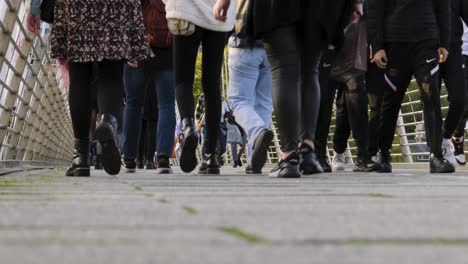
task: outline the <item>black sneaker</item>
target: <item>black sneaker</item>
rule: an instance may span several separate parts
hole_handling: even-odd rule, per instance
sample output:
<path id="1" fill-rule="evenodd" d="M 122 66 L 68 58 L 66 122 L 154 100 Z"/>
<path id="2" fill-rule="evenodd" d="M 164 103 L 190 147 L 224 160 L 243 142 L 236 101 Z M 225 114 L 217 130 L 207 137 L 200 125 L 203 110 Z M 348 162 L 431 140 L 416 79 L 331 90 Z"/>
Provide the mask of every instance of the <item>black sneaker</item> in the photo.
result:
<path id="1" fill-rule="evenodd" d="M 358 159 L 355 164 L 355 166 L 353 170 L 355 172 L 371 172 L 380 171 L 381 169 L 381 165 L 373 161 L 367 161 L 367 162 L 361 159 Z"/>
<path id="2" fill-rule="evenodd" d="M 318 161 L 322 167 L 324 173 L 330 173 L 332 172 L 332 168 L 330 162 L 330 160 L 326 154 L 322 153 L 316 153 L 318 154 L 317 157 Z"/>
<path id="3" fill-rule="evenodd" d="M 283 160 L 280 160 L 279 162 L 273 169 L 269 174 L 269 177 L 282 178 L 300 178 L 301 176 L 300 170 L 299 159 L 298 155 L 295 153 L 293 153 Z"/>
<path id="4" fill-rule="evenodd" d="M 147 160 L 146 164 L 145 167 L 146 165 L 146 170 L 154 170 L 156 169 L 156 165 L 154 161 L 152 160 Z"/>
<path id="5" fill-rule="evenodd" d="M 118 127 L 117 119 L 110 114 L 103 114 L 100 123 L 97 127 L 95 133 L 96 138 L 102 147 L 102 165 L 104 169 L 107 173 L 111 175 L 115 175 L 119 173 L 121 168 L 121 157 L 120 152 L 117 146 L 115 135 Z"/>
<path id="6" fill-rule="evenodd" d="M 383 173 L 392 173 L 391 156 L 390 152 L 381 152 L 381 161 L 380 168 L 378 171 L 378 172 Z"/>
<path id="7" fill-rule="evenodd" d="M 457 138 L 453 137 L 452 139 L 452 143 L 453 143 L 455 149 L 454 153 L 457 163 L 461 165 L 466 165 L 466 157 L 464 151 L 464 138 Z"/>
<path id="8" fill-rule="evenodd" d="M 455 172 L 455 167 L 449 162 L 442 157 L 440 157 L 432 156 L 430 162 L 430 173 L 451 173 Z"/>
<path id="9" fill-rule="evenodd" d="M 300 169 L 304 175 L 308 175 L 320 173 L 323 173 L 324 171 L 317 158 L 314 150 L 306 144 L 302 144 L 301 148 L 300 149 L 300 159 L 301 157 L 300 165 Z"/>
<path id="10" fill-rule="evenodd" d="M 255 171 L 261 171 L 266 162 L 267 157 L 269 148 L 274 136 L 272 131 L 268 129 L 263 129 L 259 134 L 255 140 L 253 146 L 252 158 L 251 163 L 252 169 Z"/>
<path id="11" fill-rule="evenodd" d="M 246 168 L 245 172 L 247 173 L 245 174 L 262 174 L 262 173 L 261 169 L 260 171 L 256 170 L 258 171 L 253 170 L 252 166 L 248 165 Z"/>
<path id="12" fill-rule="evenodd" d="M 220 166 L 218 158 L 219 157 L 215 154 L 205 154 L 203 158 L 202 163 L 199 169 L 199 174 L 220 174 Z"/>
<path id="13" fill-rule="evenodd" d="M 170 166 L 170 162 L 168 158 L 166 157 L 158 157 L 158 168 L 156 172 L 156 173 L 161 174 L 172 174 L 173 172 Z"/>
<path id="14" fill-rule="evenodd" d="M 145 164 L 143 160 L 138 160 L 137 164 L 137 168 L 140 169 L 144 169 L 145 168 Z"/>
<path id="15" fill-rule="evenodd" d="M 136 172 L 137 162 L 136 164 L 135 160 L 123 160 L 123 162 L 122 162 L 126 170 L 126 172 L 130 173 L 134 173 Z"/>
<path id="16" fill-rule="evenodd" d="M 180 166 L 183 172 L 189 173 L 195 169 L 198 163 L 196 155 L 196 150 L 198 146 L 198 137 L 193 124 L 193 120 L 190 118 L 184 118 L 182 122 L 183 123 L 184 139 L 181 145 Z"/>

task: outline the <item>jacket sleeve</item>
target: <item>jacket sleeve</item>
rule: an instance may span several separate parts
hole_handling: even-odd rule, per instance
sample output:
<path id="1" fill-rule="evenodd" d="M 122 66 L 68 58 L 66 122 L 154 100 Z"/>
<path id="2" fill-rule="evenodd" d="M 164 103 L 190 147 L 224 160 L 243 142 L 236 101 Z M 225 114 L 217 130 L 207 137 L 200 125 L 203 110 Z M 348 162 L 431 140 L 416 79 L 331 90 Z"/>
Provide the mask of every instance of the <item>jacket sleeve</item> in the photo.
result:
<path id="1" fill-rule="evenodd" d="M 371 47 L 374 53 L 382 49 L 384 49 L 384 45 L 385 13 L 386 0 L 367 0 L 367 10 L 368 32 L 368 40 Z"/>
<path id="2" fill-rule="evenodd" d="M 439 37 L 440 47 L 445 47 L 443 48 L 449 49 L 450 45 L 451 25 L 451 1 L 449 0 L 435 0 L 435 9 L 436 17 L 439 29 Z"/>
<path id="3" fill-rule="evenodd" d="M 40 15 L 41 11 L 40 6 L 41 6 L 41 2 L 43 1 L 39 0 L 31 0 L 31 4 L 30 9 L 31 14 L 36 15 Z"/>

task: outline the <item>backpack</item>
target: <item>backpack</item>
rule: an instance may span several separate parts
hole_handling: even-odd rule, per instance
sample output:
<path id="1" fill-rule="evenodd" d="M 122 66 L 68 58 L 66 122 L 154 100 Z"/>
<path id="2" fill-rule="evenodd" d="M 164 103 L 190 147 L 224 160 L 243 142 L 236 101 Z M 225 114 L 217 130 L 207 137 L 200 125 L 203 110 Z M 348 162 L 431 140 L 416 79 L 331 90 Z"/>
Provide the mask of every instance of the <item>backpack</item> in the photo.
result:
<path id="1" fill-rule="evenodd" d="M 142 3 L 142 10 L 145 28 L 147 33 L 147 37 L 150 45 L 156 48 L 172 48 L 173 41 L 173 37 L 169 30 L 167 21 L 166 16 L 165 5 L 162 0 L 143 0 Z"/>

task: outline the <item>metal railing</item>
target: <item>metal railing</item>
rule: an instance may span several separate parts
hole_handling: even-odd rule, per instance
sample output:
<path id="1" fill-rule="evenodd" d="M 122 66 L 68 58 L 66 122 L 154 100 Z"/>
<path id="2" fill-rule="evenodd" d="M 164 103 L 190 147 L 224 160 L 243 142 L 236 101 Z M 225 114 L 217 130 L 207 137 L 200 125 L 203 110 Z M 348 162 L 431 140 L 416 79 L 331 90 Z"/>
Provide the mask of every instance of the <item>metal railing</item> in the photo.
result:
<path id="1" fill-rule="evenodd" d="M 46 161 L 61 163 L 69 161 L 72 155 L 72 146 L 73 138 L 71 120 L 69 115 L 67 93 L 63 88 L 62 77 L 54 62 L 50 59 L 47 45 L 49 34 L 48 24 L 43 24 L 40 35 L 35 36 L 29 34 L 25 27 L 25 20 L 29 5 L 28 1 L 20 0 L 0 0 L 0 154 L 0 160 Z"/>

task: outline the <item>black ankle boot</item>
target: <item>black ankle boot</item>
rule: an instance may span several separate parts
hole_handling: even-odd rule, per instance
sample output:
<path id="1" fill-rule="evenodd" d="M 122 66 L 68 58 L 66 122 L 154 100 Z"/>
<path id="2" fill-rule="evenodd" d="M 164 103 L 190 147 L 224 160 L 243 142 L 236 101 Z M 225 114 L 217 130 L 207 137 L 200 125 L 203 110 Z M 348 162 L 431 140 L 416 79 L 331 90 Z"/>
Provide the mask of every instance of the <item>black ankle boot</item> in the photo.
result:
<path id="1" fill-rule="evenodd" d="M 103 114 L 100 122 L 96 129 L 96 137 L 98 141 L 102 147 L 102 158 L 101 162 L 104 169 L 107 173 L 111 175 L 115 175 L 120 172 L 121 164 L 121 155 L 117 145 L 115 136 L 117 132 L 118 125 L 117 120 L 113 115 L 109 114 Z"/>
<path id="2" fill-rule="evenodd" d="M 90 144 L 89 140 L 83 140 L 75 139 L 74 153 L 73 160 L 71 165 L 66 172 L 66 176 L 75 177 L 89 177 L 90 175 L 89 152 L 90 154 Z"/>
<path id="3" fill-rule="evenodd" d="M 196 155 L 196 150 L 198 146 L 198 137 L 196 131 L 194 127 L 193 118 L 185 118 L 182 120 L 184 139 L 181 145 L 180 166 L 183 172 L 189 173 L 195 169 L 198 163 Z"/>
<path id="4" fill-rule="evenodd" d="M 303 173 L 304 175 L 308 175 L 320 173 L 323 173 L 323 169 L 319 162 L 318 161 L 314 150 L 306 144 L 302 144 L 301 148 L 300 149 L 300 169 Z"/>

